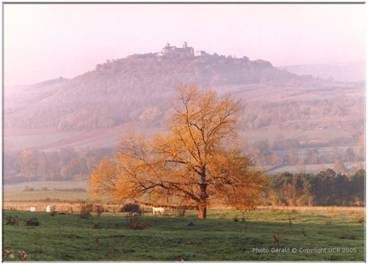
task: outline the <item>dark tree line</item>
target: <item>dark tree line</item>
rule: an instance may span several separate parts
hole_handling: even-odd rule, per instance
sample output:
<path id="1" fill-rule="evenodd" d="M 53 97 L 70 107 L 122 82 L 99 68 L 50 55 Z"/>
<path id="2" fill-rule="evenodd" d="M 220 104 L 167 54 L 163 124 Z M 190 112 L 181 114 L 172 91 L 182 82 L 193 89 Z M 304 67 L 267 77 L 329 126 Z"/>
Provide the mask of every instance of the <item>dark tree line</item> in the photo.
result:
<path id="1" fill-rule="evenodd" d="M 327 206 L 331 205 L 346 206 L 357 206 L 364 205 L 365 197 L 365 170 L 361 169 L 351 174 L 338 173 L 331 169 L 328 169 L 317 174 L 297 173 L 282 173 L 270 177 L 269 188 L 265 198 L 265 204 L 274 205 L 303 206 Z M 27 149 L 14 154 L 4 153 L 4 179 L 5 183 L 24 182 L 38 180 L 79 180 L 86 179 L 91 171 L 104 156 L 111 156 L 113 152 L 111 149 L 106 149 L 77 151 L 71 148 L 67 148 L 62 150 L 53 152 L 44 152 L 37 150 Z"/>
<path id="2" fill-rule="evenodd" d="M 355 143 L 356 139 L 350 141 L 349 139 L 338 139 L 340 140 L 335 142 L 312 144 L 314 143 L 301 143 L 295 139 L 282 139 L 273 143 L 268 140 L 257 141 L 248 146 L 243 147 L 252 155 L 259 165 L 266 166 L 306 165 L 309 164 L 339 164 L 343 166 L 352 162 L 360 162 L 365 160 L 364 144 L 360 144 L 358 145 Z M 344 147 L 340 148 L 337 147 L 341 145 L 345 145 L 350 146 L 347 148 Z M 338 170 L 338 167 L 333 169 Z"/>
<path id="3" fill-rule="evenodd" d="M 342 206 L 360 206 L 364 205 L 365 183 L 365 170 L 361 169 L 350 176 L 344 174 L 338 173 L 331 169 L 328 169 L 317 174 L 294 174 L 286 172 L 270 177 L 270 188 L 267 197 L 267 203 L 274 205 L 299 206 L 329 206 L 333 205 Z"/>

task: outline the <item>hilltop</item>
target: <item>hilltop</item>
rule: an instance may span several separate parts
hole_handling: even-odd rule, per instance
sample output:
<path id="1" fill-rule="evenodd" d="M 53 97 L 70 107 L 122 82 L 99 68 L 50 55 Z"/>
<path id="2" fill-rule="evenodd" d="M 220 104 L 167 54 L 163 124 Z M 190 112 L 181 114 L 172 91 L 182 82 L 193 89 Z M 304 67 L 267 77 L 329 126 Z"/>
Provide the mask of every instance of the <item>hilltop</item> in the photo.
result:
<path id="1" fill-rule="evenodd" d="M 9 128 L 51 128 L 59 130 L 109 128 L 140 119 L 160 119 L 169 106 L 169 102 L 177 86 L 181 83 L 185 84 L 194 83 L 206 88 L 215 88 L 222 92 L 225 87 L 230 92 L 242 88 L 238 86 L 262 84 L 290 84 L 304 81 L 304 79 L 274 67 L 270 62 L 262 60 L 251 61 L 247 57 L 239 58 L 214 54 L 209 54 L 203 51 L 195 52 L 193 48 L 186 46 L 179 48 L 167 45 L 160 53 L 153 53 L 132 55 L 122 59 L 110 60 L 103 64 L 98 64 L 95 69 L 68 80 L 61 78 L 40 83 L 23 88 L 21 96 L 24 100 L 6 109 L 6 116 L 5 125 Z M 6 93 L 5 100 L 11 102 L 12 97 Z M 160 106 L 157 106 L 156 102 L 160 102 Z"/>
<path id="2" fill-rule="evenodd" d="M 58 153 L 66 148 L 78 153 L 78 159 L 82 159 L 81 152 L 92 152 L 103 149 L 108 153 L 115 147 L 123 133 L 132 130 L 148 133 L 159 130 L 164 130 L 168 113 L 178 85 L 194 83 L 202 87 L 217 90 L 220 95 L 229 94 L 241 100 L 244 106 L 240 124 L 241 136 L 240 146 L 244 151 L 251 152 L 259 163 L 268 167 L 293 166 L 301 166 L 305 164 L 333 164 L 338 160 L 348 164 L 362 161 L 360 140 L 364 132 L 364 83 L 335 82 L 304 75 L 297 75 L 276 67 L 266 60 L 252 60 L 245 56 L 240 58 L 197 51 L 185 43 L 182 48 L 166 45 L 161 51 L 144 54 L 137 54 L 99 64 L 92 70 L 70 79 L 59 78 L 28 86 L 5 88 L 4 116 L 6 167 L 8 177 L 28 175 L 16 166 L 14 160 L 29 154 L 37 154 L 34 163 L 39 164 L 39 151 L 51 162 L 50 154 Z M 58 160 L 59 169 L 72 159 Z M 85 167 L 90 168 L 94 161 Z"/>

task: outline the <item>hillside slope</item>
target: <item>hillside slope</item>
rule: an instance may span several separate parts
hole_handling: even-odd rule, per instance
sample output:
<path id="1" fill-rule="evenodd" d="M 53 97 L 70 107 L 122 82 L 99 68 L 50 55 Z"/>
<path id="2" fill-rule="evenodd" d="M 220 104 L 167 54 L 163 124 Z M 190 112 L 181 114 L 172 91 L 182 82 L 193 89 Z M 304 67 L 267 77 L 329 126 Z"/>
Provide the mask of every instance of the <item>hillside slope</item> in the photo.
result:
<path id="1" fill-rule="evenodd" d="M 246 151 L 252 152 L 260 164 L 288 165 L 297 152 L 299 161 L 305 161 L 311 152 L 322 162 L 330 163 L 338 158 L 332 154 L 337 150 L 344 152 L 351 147 L 355 156 L 353 160 L 360 154 L 359 140 L 364 132 L 364 84 L 334 82 L 293 74 L 275 67 L 269 62 L 262 60 L 250 60 L 246 57 L 236 58 L 202 52 L 198 54 L 190 47 L 177 48 L 167 45 L 161 53 L 139 54 L 97 65 L 95 69 L 71 79 L 60 78 L 28 86 L 5 88 L 4 120 L 5 130 L 5 153 L 16 154 L 30 147 L 45 152 L 56 152 L 64 148 L 85 149 L 114 148 L 124 132 L 134 130 L 148 133 L 165 129 L 166 121 L 178 84 L 196 84 L 204 88 L 216 89 L 220 95 L 229 94 L 241 100 L 244 106 L 240 125 L 241 137 L 240 146 Z"/>

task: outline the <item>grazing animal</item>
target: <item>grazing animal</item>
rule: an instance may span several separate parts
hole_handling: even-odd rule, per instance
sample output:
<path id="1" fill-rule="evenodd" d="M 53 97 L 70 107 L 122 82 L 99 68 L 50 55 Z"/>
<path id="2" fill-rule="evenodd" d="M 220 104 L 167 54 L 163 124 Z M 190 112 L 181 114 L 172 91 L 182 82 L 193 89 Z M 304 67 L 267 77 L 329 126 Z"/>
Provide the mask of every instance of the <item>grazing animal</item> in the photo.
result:
<path id="1" fill-rule="evenodd" d="M 47 205 L 46 210 L 46 212 L 51 213 L 51 212 L 55 212 L 55 206 L 53 205 Z"/>
<path id="2" fill-rule="evenodd" d="M 152 207 L 153 215 L 163 215 L 165 212 L 165 208 L 163 207 Z"/>
<path id="3" fill-rule="evenodd" d="M 36 208 L 34 207 L 30 207 L 30 212 L 35 212 L 36 210 Z"/>

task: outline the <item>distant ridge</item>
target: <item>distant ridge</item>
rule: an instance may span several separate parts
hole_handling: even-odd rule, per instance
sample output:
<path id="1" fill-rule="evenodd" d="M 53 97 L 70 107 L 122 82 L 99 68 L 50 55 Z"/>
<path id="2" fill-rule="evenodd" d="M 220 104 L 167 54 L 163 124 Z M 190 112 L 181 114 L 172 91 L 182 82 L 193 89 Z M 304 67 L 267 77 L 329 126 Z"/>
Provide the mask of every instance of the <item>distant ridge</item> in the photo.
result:
<path id="1" fill-rule="evenodd" d="M 46 81 L 31 85 L 27 90 L 32 89 L 33 93 L 25 93 L 17 99 L 22 98 L 18 104 L 12 106 L 11 111 L 6 118 L 6 127 L 13 128 L 53 128 L 58 130 L 108 128 L 121 125 L 132 120 L 138 120 L 147 109 L 157 109 L 151 111 L 151 119 L 161 119 L 169 106 L 170 100 L 179 84 L 193 83 L 203 87 L 226 88 L 230 93 L 233 87 L 239 87 L 252 84 L 280 84 L 290 85 L 308 82 L 315 82 L 310 78 L 302 78 L 283 70 L 273 67 L 270 62 L 263 60 L 250 61 L 247 57 L 237 58 L 215 54 L 209 54 L 204 51 L 196 51 L 185 43 L 180 48 L 167 44 L 160 52 L 143 54 L 135 54 L 122 59 L 109 60 L 105 63 L 96 65 L 95 69 L 71 79 L 60 78 Z M 37 92 L 36 88 L 48 88 L 49 89 Z M 156 102 L 161 102 L 158 108 Z M 31 101 L 33 105 L 26 105 Z"/>
<path id="2" fill-rule="evenodd" d="M 338 64 L 334 65 L 328 64 L 317 64 L 295 65 L 285 66 L 280 68 L 292 73 L 300 75 L 309 75 L 315 78 L 320 78 L 329 80 L 333 81 L 348 82 L 365 82 L 365 66 L 364 62 L 356 62 L 354 63 Z"/>
<path id="3" fill-rule="evenodd" d="M 52 151 L 68 148 L 82 149 L 115 148 L 122 134 L 133 130 L 146 133 L 152 133 L 166 128 L 168 114 L 171 110 L 173 97 L 179 84 L 195 84 L 201 87 L 216 90 L 220 95 L 229 94 L 241 101 L 244 107 L 239 125 L 241 134 L 239 146 L 245 150 L 256 146 L 263 151 L 257 155 L 271 160 L 274 154 L 266 150 L 274 150 L 283 159 L 274 161 L 273 166 L 281 165 L 286 156 L 297 157 L 284 152 L 299 153 L 299 159 L 308 159 L 315 161 L 307 154 L 321 152 L 324 158 L 328 153 L 330 164 L 334 153 L 332 149 L 341 146 L 349 146 L 356 148 L 358 140 L 364 131 L 364 85 L 356 83 L 339 82 L 294 74 L 274 66 L 266 60 L 251 60 L 246 56 L 239 58 L 197 51 L 185 42 L 181 48 L 168 44 L 160 51 L 143 54 L 135 54 L 96 65 L 95 69 L 81 74 L 71 79 L 59 78 L 16 89 L 5 88 L 5 152 L 15 152 L 28 148 Z"/>

